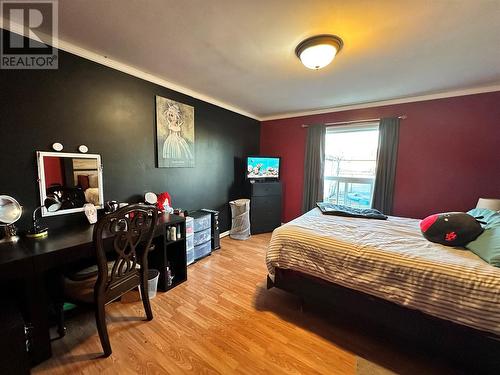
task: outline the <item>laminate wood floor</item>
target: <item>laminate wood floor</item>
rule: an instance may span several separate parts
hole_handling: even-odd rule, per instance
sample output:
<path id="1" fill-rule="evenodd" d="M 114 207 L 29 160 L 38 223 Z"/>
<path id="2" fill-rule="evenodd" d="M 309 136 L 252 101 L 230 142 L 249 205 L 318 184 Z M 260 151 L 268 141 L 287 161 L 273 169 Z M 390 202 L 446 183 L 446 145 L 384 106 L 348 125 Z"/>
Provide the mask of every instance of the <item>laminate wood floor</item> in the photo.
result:
<path id="1" fill-rule="evenodd" d="M 235 241 L 227 237 L 222 240 L 222 249 L 188 268 L 188 281 L 167 293 L 159 293 L 152 301 L 154 321 L 144 322 L 144 311 L 140 302 L 117 302 L 107 306 L 108 327 L 113 353 L 109 358 L 99 358 L 102 350 L 95 326 L 94 315 L 90 312 L 81 313 L 67 320 L 68 333 L 65 338 L 53 342 L 53 357 L 32 370 L 36 374 L 180 374 L 184 373 L 225 374 L 239 373 L 248 374 L 383 374 L 388 372 L 424 374 L 451 372 L 442 364 L 403 349 L 387 340 L 382 341 L 365 334 L 353 324 L 332 321 L 322 314 L 300 310 L 297 298 L 277 289 L 266 290 L 266 278 L 265 253 L 271 234 L 253 235 L 248 241 Z M 363 365 L 359 366 L 358 356 L 363 357 Z"/>

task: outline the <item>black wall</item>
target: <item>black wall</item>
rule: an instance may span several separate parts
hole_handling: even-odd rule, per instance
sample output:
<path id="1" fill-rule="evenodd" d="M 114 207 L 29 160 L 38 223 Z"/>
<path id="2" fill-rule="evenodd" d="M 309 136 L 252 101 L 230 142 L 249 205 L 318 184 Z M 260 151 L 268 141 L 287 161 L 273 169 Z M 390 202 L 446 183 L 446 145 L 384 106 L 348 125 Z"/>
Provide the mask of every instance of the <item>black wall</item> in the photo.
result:
<path id="1" fill-rule="evenodd" d="M 87 144 L 90 153 L 101 154 L 103 163 L 104 199 L 137 202 L 146 191 L 167 191 L 171 194 L 174 206 L 186 209 L 213 208 L 221 211 L 221 231 L 228 230 L 230 225 L 228 201 L 245 195 L 243 159 L 247 154 L 258 154 L 260 125 L 258 121 L 73 55 L 59 50 L 59 70 L 0 70 L 0 194 L 12 195 L 25 207 L 19 226 L 23 229 L 29 228 L 31 211 L 39 204 L 35 151 L 51 151 L 51 143 L 60 142 L 64 145 L 64 152 L 77 152 L 78 145 Z M 155 94 L 193 106 L 195 110 L 195 168 L 156 168 Z M 69 221 L 82 220 L 83 213 L 43 219 L 51 228 L 65 224 Z"/>

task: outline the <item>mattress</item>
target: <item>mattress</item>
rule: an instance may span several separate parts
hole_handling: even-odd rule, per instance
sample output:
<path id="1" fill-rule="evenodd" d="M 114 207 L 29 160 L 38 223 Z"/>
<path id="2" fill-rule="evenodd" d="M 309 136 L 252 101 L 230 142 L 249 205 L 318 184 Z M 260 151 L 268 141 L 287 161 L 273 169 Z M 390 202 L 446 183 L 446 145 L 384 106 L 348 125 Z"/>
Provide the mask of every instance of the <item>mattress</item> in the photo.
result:
<path id="1" fill-rule="evenodd" d="M 316 208 L 304 215 L 276 229 L 273 233 L 266 257 L 269 274 L 273 278 L 275 268 L 289 269 L 305 273 L 342 286 L 356 290 L 447 320 L 477 329 L 500 335 L 500 268 L 493 267 L 468 250 L 448 247 L 427 241 L 420 233 L 419 220 L 390 216 L 386 221 L 324 215 Z"/>

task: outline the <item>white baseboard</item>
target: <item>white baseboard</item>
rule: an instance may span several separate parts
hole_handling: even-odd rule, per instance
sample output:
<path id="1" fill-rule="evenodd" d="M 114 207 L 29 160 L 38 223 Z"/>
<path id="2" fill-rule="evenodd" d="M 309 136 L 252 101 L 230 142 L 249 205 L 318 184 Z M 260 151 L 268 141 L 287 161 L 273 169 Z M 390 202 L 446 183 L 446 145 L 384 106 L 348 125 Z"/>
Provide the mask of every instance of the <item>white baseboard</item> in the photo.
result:
<path id="1" fill-rule="evenodd" d="M 226 232 L 220 233 L 220 238 L 222 238 L 228 236 L 230 233 L 230 231 L 224 231 Z"/>

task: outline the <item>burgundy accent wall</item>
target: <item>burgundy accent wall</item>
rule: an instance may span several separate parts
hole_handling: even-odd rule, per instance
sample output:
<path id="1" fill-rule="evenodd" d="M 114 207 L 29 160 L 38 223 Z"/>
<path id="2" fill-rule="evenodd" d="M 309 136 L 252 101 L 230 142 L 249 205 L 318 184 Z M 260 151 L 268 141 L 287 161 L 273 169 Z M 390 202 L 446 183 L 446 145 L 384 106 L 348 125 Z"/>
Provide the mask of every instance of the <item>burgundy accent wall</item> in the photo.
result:
<path id="1" fill-rule="evenodd" d="M 261 154 L 282 157 L 282 179 L 284 186 L 283 221 L 290 221 L 301 214 L 304 154 L 306 130 L 301 124 L 310 124 L 396 116 L 406 114 L 407 118 L 401 122 L 395 187 L 394 214 L 398 216 L 422 218 L 432 213 L 450 211 L 465 211 L 474 207 L 479 197 L 500 198 L 500 91 L 496 92 L 394 105 L 267 121 L 261 122 Z"/>
<path id="2" fill-rule="evenodd" d="M 53 185 L 59 184 L 60 185 L 64 185 L 64 178 L 63 174 L 64 172 L 63 167 L 61 162 L 61 158 L 57 157 L 44 157 L 45 182 L 47 188 Z"/>

